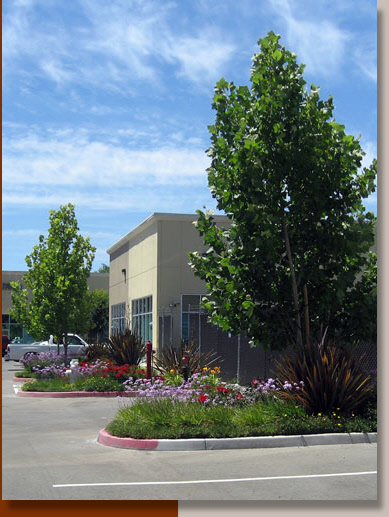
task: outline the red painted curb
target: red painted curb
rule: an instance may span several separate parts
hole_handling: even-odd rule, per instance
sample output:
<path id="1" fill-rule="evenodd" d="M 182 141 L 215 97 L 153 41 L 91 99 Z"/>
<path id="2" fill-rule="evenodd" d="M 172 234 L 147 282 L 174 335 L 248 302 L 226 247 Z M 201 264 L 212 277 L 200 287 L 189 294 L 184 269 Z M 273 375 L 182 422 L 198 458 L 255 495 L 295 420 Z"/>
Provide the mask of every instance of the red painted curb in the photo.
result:
<path id="1" fill-rule="evenodd" d="M 28 381 L 28 382 L 36 380 L 34 378 L 30 378 L 24 377 L 26 378 L 18 377 L 14 377 L 11 379 L 15 382 L 22 381 Z"/>
<path id="2" fill-rule="evenodd" d="M 107 446 L 117 447 L 124 448 L 132 448 L 146 450 L 155 450 L 158 446 L 158 439 L 144 439 L 122 438 L 111 435 L 104 429 L 99 432 L 98 439 L 98 443 Z"/>
<path id="3" fill-rule="evenodd" d="M 33 392 L 18 390 L 16 395 L 22 397 L 30 397 L 63 398 L 86 397 L 137 397 L 137 391 L 125 392 L 75 392 Z"/>

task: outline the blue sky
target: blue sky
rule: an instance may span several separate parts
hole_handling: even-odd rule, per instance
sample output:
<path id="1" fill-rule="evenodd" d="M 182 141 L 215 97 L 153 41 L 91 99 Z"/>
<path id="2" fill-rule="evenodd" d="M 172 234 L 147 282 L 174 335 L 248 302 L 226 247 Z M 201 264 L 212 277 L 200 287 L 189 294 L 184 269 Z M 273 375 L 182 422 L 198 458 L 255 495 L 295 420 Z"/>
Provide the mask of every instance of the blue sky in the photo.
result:
<path id="1" fill-rule="evenodd" d="M 208 190 L 206 169 L 210 162 L 205 153 L 210 143 L 207 126 L 215 121 L 211 107 L 214 84 L 222 77 L 237 84 L 249 84 L 251 58 L 258 49 L 257 41 L 271 30 L 281 35 L 281 43 L 297 54 L 299 62 L 307 64 L 304 75 L 308 85 L 312 82 L 321 87 L 321 97 L 334 96 L 335 119 L 346 126 L 347 133 L 361 136 L 361 144 L 366 153 L 363 164 L 368 165 L 377 154 L 377 101 L 376 38 L 377 4 L 371 0 L 192 0 L 185 1 L 123 0 L 73 0 L 69 2 L 54 0 L 3 0 L 3 270 L 26 270 L 25 257 L 38 241 L 38 236 L 47 232 L 49 211 L 69 202 L 74 203 L 81 233 L 90 237 L 97 250 L 93 270 L 110 260 L 105 250 L 153 212 L 193 213 L 200 207 L 214 208 L 215 204 Z M 376 213 L 376 194 L 366 201 L 366 208 Z"/>

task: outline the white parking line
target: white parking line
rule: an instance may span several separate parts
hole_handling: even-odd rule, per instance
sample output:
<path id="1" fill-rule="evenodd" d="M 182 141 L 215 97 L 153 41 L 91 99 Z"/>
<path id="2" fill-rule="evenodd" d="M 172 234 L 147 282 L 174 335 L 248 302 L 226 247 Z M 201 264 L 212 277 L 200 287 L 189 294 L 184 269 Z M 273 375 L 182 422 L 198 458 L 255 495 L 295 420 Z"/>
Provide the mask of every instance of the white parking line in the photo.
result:
<path id="1" fill-rule="evenodd" d="M 139 482 L 127 482 L 105 483 L 54 484 L 53 488 L 85 487 L 120 486 L 141 486 L 164 485 L 181 485 L 198 484 L 221 483 L 242 482 L 259 481 L 276 480 L 299 479 L 310 479 L 330 477 L 356 476 L 371 475 L 377 474 L 377 471 L 368 471 L 364 472 L 319 474 L 286 476 L 259 477 L 228 479 L 197 480 L 163 481 Z"/>

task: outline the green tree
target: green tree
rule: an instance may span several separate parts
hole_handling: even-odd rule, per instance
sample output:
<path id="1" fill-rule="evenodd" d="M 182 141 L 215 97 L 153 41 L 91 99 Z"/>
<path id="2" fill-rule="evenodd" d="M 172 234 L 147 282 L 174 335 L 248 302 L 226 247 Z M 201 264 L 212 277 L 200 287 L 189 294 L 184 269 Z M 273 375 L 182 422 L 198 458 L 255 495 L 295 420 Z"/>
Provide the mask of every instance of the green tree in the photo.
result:
<path id="1" fill-rule="evenodd" d="M 92 340 L 96 340 L 97 342 L 108 335 L 109 317 L 109 297 L 108 292 L 103 289 L 92 290 L 89 294 L 90 312 L 90 327 L 88 333 Z"/>
<path id="2" fill-rule="evenodd" d="M 98 270 L 96 271 L 99 273 L 109 273 L 110 271 L 110 266 L 106 264 L 102 263 Z"/>
<path id="3" fill-rule="evenodd" d="M 28 270 L 23 279 L 25 288 L 18 282 L 12 282 L 13 291 L 12 296 L 13 307 L 11 314 L 18 322 L 24 326 L 31 335 L 38 339 L 48 339 L 50 334 L 56 337 L 58 343 L 63 339 L 65 356 L 67 356 L 67 332 L 74 332 L 82 333 L 88 330 L 89 322 L 88 280 L 95 252 L 95 248 L 91 245 L 89 237 L 85 238 L 80 235 L 75 213 L 75 205 L 69 204 L 61 207 L 58 211 L 50 210 L 50 225 L 47 237 L 40 235 L 39 242 L 34 248 L 31 254 L 26 257 Z"/>
<path id="4" fill-rule="evenodd" d="M 211 161 L 208 176 L 209 187 L 219 209 L 226 213 L 232 225 L 226 229 L 217 227 L 211 213 L 200 211 L 196 225 L 209 249 L 206 254 L 192 253 L 190 259 L 195 275 L 205 280 L 210 295 L 204 304 L 212 322 L 233 333 L 245 332 L 254 344 L 270 348 L 282 348 L 290 344 L 302 344 L 320 336 L 328 326 L 328 336 L 353 341 L 357 332 L 361 339 L 372 337 L 376 325 L 374 257 L 368 254 L 374 240 L 374 214 L 366 213 L 362 201 L 375 189 L 376 159 L 369 168 L 361 168 L 363 152 L 358 139 L 346 134 L 344 126 L 333 120 L 333 99 L 320 100 L 318 88 L 314 84 L 308 89 L 302 75 L 305 66 L 297 64 L 296 56 L 279 44 L 279 36 L 270 31 L 267 36 L 259 41 L 261 49 L 254 57 L 251 72 L 251 87 L 235 85 L 222 79 L 217 83 L 213 102 L 216 118 L 214 125 L 210 126 L 211 146 L 208 151 Z M 364 309 L 371 324 L 366 329 L 354 318 L 357 327 L 351 328 L 349 316 Z"/>

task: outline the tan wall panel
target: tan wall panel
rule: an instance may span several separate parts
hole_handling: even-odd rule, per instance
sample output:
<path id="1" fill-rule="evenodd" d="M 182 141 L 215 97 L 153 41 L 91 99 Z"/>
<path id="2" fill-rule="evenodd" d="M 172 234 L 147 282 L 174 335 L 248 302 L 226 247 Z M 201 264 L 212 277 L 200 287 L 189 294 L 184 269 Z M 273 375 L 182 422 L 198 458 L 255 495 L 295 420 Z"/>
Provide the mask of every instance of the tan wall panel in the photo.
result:
<path id="1" fill-rule="evenodd" d="M 129 259 L 128 296 L 130 302 L 135 299 L 146 297 L 151 295 L 153 298 L 153 313 L 152 317 L 153 323 L 153 343 L 157 343 L 158 329 L 157 266 L 158 235 L 157 230 L 157 221 L 131 241 L 128 254 Z"/>

